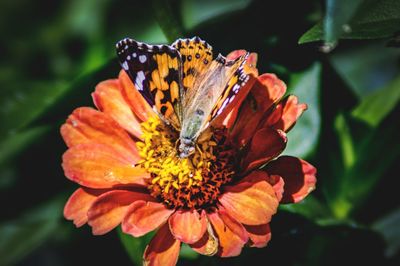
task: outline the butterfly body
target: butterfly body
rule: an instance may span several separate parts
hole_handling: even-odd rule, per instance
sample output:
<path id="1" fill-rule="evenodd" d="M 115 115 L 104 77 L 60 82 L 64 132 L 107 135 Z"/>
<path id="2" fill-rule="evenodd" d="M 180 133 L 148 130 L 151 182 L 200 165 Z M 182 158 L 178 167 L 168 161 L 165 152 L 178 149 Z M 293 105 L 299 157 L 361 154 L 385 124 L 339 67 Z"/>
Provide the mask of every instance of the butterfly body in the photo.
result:
<path id="1" fill-rule="evenodd" d="M 215 117 L 221 114 L 228 104 L 232 102 L 239 90 L 249 79 L 243 68 L 249 53 L 228 62 L 221 54 L 213 60 L 211 46 L 197 37 L 190 39 L 179 39 L 171 45 L 149 45 L 130 39 L 125 39 L 117 43 L 117 52 L 122 66 L 128 74 L 138 90 L 159 115 L 162 120 L 169 124 L 179 132 L 179 142 L 178 153 L 181 158 L 189 157 L 194 152 L 197 139 Z"/>

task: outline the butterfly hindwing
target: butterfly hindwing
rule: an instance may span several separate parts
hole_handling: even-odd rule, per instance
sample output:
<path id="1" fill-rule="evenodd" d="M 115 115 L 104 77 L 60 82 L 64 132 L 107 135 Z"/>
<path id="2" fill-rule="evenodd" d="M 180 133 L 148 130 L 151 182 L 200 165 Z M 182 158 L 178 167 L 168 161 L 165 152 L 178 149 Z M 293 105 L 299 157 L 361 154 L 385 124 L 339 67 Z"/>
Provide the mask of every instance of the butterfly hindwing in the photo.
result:
<path id="1" fill-rule="evenodd" d="M 150 45 L 136 41 L 132 39 L 126 38 L 117 43 L 116 47 L 119 60 L 123 69 L 127 72 L 137 89 L 150 105 L 154 107 L 161 117 L 177 129 L 180 127 L 181 108 L 180 93 L 182 70 L 182 65 L 180 53 L 174 47 L 167 45 Z"/>
<path id="2" fill-rule="evenodd" d="M 234 60 L 225 62 L 226 72 L 226 76 L 229 77 L 223 90 L 213 108 L 208 119 L 210 121 L 211 121 L 223 112 L 228 105 L 232 102 L 240 90 L 249 79 L 249 77 L 245 70 L 244 66 L 245 66 L 247 58 L 249 57 L 249 53 L 247 53 Z"/>
<path id="3" fill-rule="evenodd" d="M 223 111 L 233 100 L 240 89 L 248 79 L 248 75 L 244 73 L 243 66 L 246 61 L 248 54 L 229 61 L 221 55 L 212 61 L 208 69 L 201 76 L 197 77 L 192 88 L 186 91 L 183 101 L 183 121 L 181 130 L 181 134 L 184 138 L 194 140 L 208 127 L 209 123 Z"/>

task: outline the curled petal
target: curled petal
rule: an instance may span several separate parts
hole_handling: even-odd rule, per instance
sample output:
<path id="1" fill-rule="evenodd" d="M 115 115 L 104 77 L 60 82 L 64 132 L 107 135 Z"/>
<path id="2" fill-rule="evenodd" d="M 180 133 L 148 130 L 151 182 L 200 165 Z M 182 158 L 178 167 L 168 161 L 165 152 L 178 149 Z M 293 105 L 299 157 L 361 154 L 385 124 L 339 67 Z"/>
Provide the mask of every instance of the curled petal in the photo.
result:
<path id="1" fill-rule="evenodd" d="M 253 226 L 245 225 L 244 226 L 248 233 L 250 238 L 249 244 L 251 247 L 255 247 L 260 248 L 264 247 L 267 245 L 271 238 L 271 232 L 269 224 L 264 224 L 262 225 Z"/>
<path id="2" fill-rule="evenodd" d="M 134 142 L 125 130 L 120 127 L 118 123 L 113 120 L 112 118 L 105 114 L 88 107 L 82 107 L 74 110 L 72 114 L 68 118 L 65 124 L 61 128 L 61 133 L 66 143 L 70 148 L 80 144 L 87 143 L 94 143 L 103 144 L 111 147 L 127 158 L 125 159 L 135 162 L 139 159 L 139 156 Z"/>
<path id="3" fill-rule="evenodd" d="M 122 227 L 123 232 L 130 234 L 135 237 L 139 237 L 149 232 L 154 230 L 167 221 L 167 220 L 174 211 L 174 210 L 166 208 L 164 204 L 156 202 L 140 200 L 132 204 L 127 211 L 127 213 L 123 220 Z"/>
<path id="4" fill-rule="evenodd" d="M 235 50 L 229 53 L 226 57 L 229 60 L 234 60 L 243 55 L 246 54 L 247 51 L 242 49 L 238 50 Z M 247 59 L 246 64 L 248 64 L 254 67 L 256 67 L 258 57 L 257 53 L 250 53 L 249 57 Z"/>
<path id="5" fill-rule="evenodd" d="M 247 51 L 243 49 L 238 49 L 240 50 L 235 50 L 229 53 L 226 57 L 228 60 L 234 60 L 241 56 L 246 54 Z"/>
<path id="6" fill-rule="evenodd" d="M 164 224 L 157 232 L 149 244 L 146 248 L 143 258 L 145 266 L 175 266 L 177 262 L 179 254 L 181 242 L 173 237 L 169 229 L 168 224 Z"/>
<path id="7" fill-rule="evenodd" d="M 236 256 L 240 254 L 242 249 L 246 242 L 240 236 L 236 234 L 225 224 L 223 219 L 220 216 L 216 210 L 215 212 L 207 214 L 219 242 L 219 249 L 217 255 L 224 257 L 231 257 Z"/>
<path id="8" fill-rule="evenodd" d="M 277 196 L 278 201 L 281 201 L 284 191 L 284 181 L 282 177 L 278 175 L 268 175 L 267 179 L 268 183 L 272 186 L 275 192 L 276 198 Z"/>
<path id="9" fill-rule="evenodd" d="M 86 223 L 88 218 L 87 216 L 87 212 L 92 204 L 97 198 L 98 196 L 107 191 L 107 190 L 96 189 L 84 188 L 79 188 L 71 195 L 66 204 L 64 208 L 64 217 L 69 220 L 73 220 L 76 227 L 80 227 Z"/>
<path id="10" fill-rule="evenodd" d="M 110 188 L 116 185 L 125 184 L 146 185 L 145 180 L 148 176 L 144 169 L 134 166 L 131 161 L 128 161 L 126 157 L 111 147 L 105 145 L 90 143 L 74 146 L 66 151 L 63 156 L 63 161 L 62 165 L 67 178 L 84 186 L 92 188 Z"/>
<path id="11" fill-rule="evenodd" d="M 307 104 L 298 104 L 298 99 L 296 96 L 290 95 L 280 102 L 265 122 L 264 127 L 268 126 L 288 132 L 293 126 L 302 113 L 307 109 Z"/>
<path id="12" fill-rule="evenodd" d="M 208 221 L 207 223 L 207 230 L 205 234 L 203 234 L 203 237 L 198 241 L 196 243 L 190 244 L 190 247 L 195 251 L 203 255 L 210 256 L 211 256 L 215 255 L 218 251 L 219 243 L 218 239 L 215 235 L 211 225 Z"/>
<path id="13" fill-rule="evenodd" d="M 286 146 L 287 139 L 286 134 L 282 131 L 269 128 L 264 128 L 257 131 L 251 141 L 249 149 L 246 156 L 244 158 L 242 166 L 245 172 L 259 167 L 271 160 L 277 156 L 283 151 Z"/>
<path id="14" fill-rule="evenodd" d="M 223 194 L 219 199 L 220 202 L 230 216 L 242 224 L 255 225 L 265 224 L 269 222 L 272 216 L 276 212 L 278 205 L 278 200 L 275 195 L 275 192 L 271 185 L 266 180 L 266 176 L 267 174 L 261 171 L 254 171 L 243 181 L 233 186 L 226 186 Z M 252 181 L 245 181 L 250 180 Z"/>
<path id="15" fill-rule="evenodd" d="M 92 95 L 94 101 L 98 109 L 107 114 L 123 128 L 136 137 L 140 138 L 142 134 L 140 122 L 133 113 L 128 104 L 121 93 L 120 81 L 116 80 L 108 80 L 102 82 L 97 85 L 95 91 Z"/>
<path id="16" fill-rule="evenodd" d="M 259 126 L 261 120 L 269 108 L 283 96 L 286 91 L 286 85 L 273 74 L 264 74 L 258 77 L 246 99 L 240 107 L 241 110 L 234 127 L 231 135 L 237 146 L 242 147 L 250 140 Z"/>
<path id="17" fill-rule="evenodd" d="M 270 162 L 267 166 L 266 171 L 271 175 L 278 175 L 282 177 L 284 181 L 284 191 L 282 201 L 284 203 L 295 203 L 300 201 L 306 197 L 309 193 L 315 189 L 316 179 L 316 168 L 307 162 L 298 158 L 289 156 L 282 156 L 274 161 Z"/>
<path id="18" fill-rule="evenodd" d="M 122 69 L 119 75 L 119 80 L 122 88 L 121 92 L 134 114 L 138 117 L 140 121 L 147 121 L 149 117 L 156 115 L 152 109 L 152 108 L 146 101 L 143 97 L 137 90 L 127 73 Z"/>
<path id="19" fill-rule="evenodd" d="M 207 226 L 207 221 L 206 216 L 204 211 L 202 211 L 201 215 L 195 210 L 181 210 L 176 212 L 170 217 L 169 222 L 170 229 L 175 238 L 185 243 L 192 244 L 200 240 L 205 233 Z"/>
<path id="20" fill-rule="evenodd" d="M 143 199 L 148 197 L 148 195 L 143 193 L 133 191 L 123 190 L 114 190 L 103 194 L 94 201 L 90 208 L 88 212 L 88 224 L 92 227 L 92 231 L 94 235 L 99 235 L 104 234 L 110 231 L 120 224 L 122 220 L 126 213 L 128 206 L 137 200 Z"/>

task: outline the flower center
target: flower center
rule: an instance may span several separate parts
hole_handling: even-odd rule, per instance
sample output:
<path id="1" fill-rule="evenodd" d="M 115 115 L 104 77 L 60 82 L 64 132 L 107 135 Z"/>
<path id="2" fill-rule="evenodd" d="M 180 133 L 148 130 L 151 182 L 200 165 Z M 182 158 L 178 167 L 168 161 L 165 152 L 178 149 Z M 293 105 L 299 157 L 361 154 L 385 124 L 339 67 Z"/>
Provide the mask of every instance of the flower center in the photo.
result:
<path id="1" fill-rule="evenodd" d="M 225 130 L 210 130 L 203 132 L 197 142 L 195 153 L 186 158 L 180 158 L 178 150 L 179 142 L 179 133 L 164 123 L 158 117 L 153 117 L 142 123 L 143 141 L 138 141 L 137 146 L 142 159 L 137 164 L 146 169 L 151 175 L 151 180 L 149 183 L 148 188 L 152 196 L 162 201 L 170 208 L 204 208 L 214 205 L 220 193 L 221 186 L 231 180 L 234 173 L 233 148 L 226 144 Z"/>

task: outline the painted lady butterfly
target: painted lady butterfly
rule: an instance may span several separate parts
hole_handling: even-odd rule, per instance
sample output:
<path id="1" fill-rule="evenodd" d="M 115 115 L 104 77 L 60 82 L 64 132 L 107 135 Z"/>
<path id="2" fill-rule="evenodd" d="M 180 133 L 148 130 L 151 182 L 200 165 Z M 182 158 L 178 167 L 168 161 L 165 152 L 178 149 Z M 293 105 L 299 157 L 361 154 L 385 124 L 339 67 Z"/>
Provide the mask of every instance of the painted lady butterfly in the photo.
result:
<path id="1" fill-rule="evenodd" d="M 243 68 L 249 55 L 248 52 L 234 60 L 228 60 L 220 54 L 214 59 L 211 45 L 197 37 L 189 39 L 178 39 L 171 45 L 150 45 L 127 38 L 120 41 L 116 44 L 117 53 L 122 67 L 128 74 L 140 93 L 159 115 L 161 119 L 175 128 L 180 134 L 180 141 L 179 150 L 181 159 L 187 157 L 194 152 L 197 138 L 208 126 L 212 120 L 220 114 L 235 97 L 243 85 L 248 81 L 249 77 Z"/>

